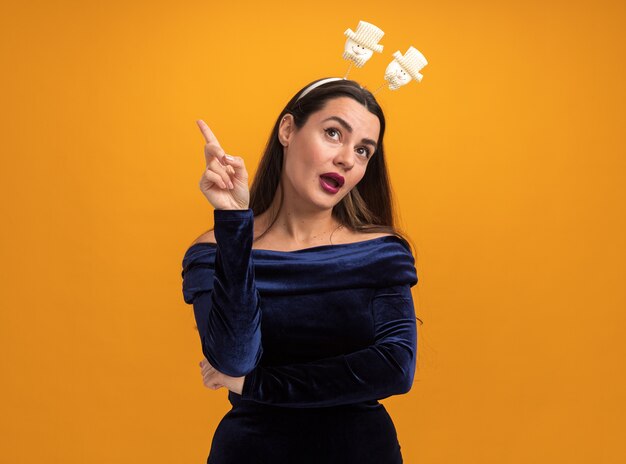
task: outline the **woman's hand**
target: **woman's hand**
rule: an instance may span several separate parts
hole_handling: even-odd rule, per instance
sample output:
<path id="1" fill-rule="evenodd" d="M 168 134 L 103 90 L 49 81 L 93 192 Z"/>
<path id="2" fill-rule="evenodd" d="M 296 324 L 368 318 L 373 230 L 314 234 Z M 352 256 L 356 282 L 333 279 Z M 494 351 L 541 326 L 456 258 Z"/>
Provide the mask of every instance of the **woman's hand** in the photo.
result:
<path id="1" fill-rule="evenodd" d="M 249 201 L 248 174 L 242 158 L 226 155 L 215 136 L 205 122 L 198 119 L 197 123 L 206 141 L 204 149 L 206 165 L 206 169 L 199 183 L 200 189 L 215 209 L 248 209 Z"/>
<path id="2" fill-rule="evenodd" d="M 229 390 L 240 395 L 241 395 L 245 378 L 245 376 L 241 377 L 232 377 L 224 374 L 218 371 L 210 364 L 205 357 L 199 364 L 202 374 L 205 387 L 216 390 L 224 386 Z"/>

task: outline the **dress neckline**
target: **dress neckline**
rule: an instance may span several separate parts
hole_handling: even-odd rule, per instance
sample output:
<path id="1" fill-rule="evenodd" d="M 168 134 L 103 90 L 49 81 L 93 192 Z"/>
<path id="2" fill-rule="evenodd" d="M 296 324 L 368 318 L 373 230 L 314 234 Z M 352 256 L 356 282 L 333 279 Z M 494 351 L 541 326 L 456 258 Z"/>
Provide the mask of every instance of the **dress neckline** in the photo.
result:
<path id="1" fill-rule="evenodd" d="M 360 241 L 337 244 L 320 245 L 311 247 L 293 250 L 276 250 L 252 248 L 252 252 L 272 254 L 295 254 L 316 251 L 323 251 L 329 249 L 349 248 L 354 246 L 365 245 L 380 241 L 389 241 L 387 240 L 397 241 L 403 243 L 401 239 L 395 235 L 387 235 L 379 237 Z M 207 246 L 211 248 L 217 248 L 217 243 L 211 242 L 199 242 L 189 246 L 190 249 L 196 246 Z"/>

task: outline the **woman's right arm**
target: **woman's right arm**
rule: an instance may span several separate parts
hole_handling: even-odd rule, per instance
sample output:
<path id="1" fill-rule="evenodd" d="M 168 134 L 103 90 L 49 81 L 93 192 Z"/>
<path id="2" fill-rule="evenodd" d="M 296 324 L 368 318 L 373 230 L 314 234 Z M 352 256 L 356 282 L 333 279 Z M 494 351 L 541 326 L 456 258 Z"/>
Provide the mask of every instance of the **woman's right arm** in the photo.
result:
<path id="1" fill-rule="evenodd" d="M 259 295 L 255 285 L 253 265 L 251 257 L 254 217 L 249 205 L 248 175 L 243 159 L 226 155 L 212 130 L 200 119 L 197 123 L 206 141 L 204 149 L 206 168 L 199 184 L 201 191 L 214 208 L 214 230 L 217 247 L 212 290 L 198 293 L 193 302 L 203 353 L 212 366 L 224 374 L 235 377 L 244 376 L 256 366 L 262 354 L 260 322 L 261 316 Z"/>
<path id="2" fill-rule="evenodd" d="M 255 284 L 253 264 L 251 257 L 253 230 L 253 214 L 251 209 L 245 210 L 214 210 L 215 234 L 217 244 L 212 291 L 197 292 L 193 301 L 194 312 L 201 341 L 202 351 L 211 365 L 220 372 L 233 377 L 239 377 L 247 374 L 257 366 L 263 352 L 261 341 L 261 311 L 259 294 Z"/>

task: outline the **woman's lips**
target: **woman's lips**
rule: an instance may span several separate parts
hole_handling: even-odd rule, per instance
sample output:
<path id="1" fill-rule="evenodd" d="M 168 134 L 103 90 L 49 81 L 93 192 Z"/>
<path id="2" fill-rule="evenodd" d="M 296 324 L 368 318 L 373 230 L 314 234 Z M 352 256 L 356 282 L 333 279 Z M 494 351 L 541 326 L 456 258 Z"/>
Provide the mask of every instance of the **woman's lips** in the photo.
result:
<path id="1" fill-rule="evenodd" d="M 321 175 L 321 177 L 332 179 L 331 180 L 331 185 L 339 187 L 343 186 L 345 179 L 339 174 L 335 172 L 328 172 Z M 332 181 L 335 181 L 334 184 Z"/>
<path id="2" fill-rule="evenodd" d="M 331 182 L 333 181 L 330 181 L 321 176 L 320 177 L 320 183 L 323 189 L 328 192 L 331 193 L 335 194 L 339 191 L 339 187 L 335 187 Z"/>

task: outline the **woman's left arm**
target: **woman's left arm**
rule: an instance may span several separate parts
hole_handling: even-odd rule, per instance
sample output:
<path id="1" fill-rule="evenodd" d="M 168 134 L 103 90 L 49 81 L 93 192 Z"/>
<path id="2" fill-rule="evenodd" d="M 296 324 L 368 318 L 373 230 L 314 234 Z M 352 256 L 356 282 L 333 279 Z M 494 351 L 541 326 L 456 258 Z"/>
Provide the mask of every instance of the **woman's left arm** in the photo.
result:
<path id="1" fill-rule="evenodd" d="M 399 285 L 377 290 L 372 300 L 375 329 L 375 340 L 373 345 L 355 352 L 304 363 L 267 367 L 259 365 L 243 378 L 242 399 L 278 406 L 298 408 L 334 406 L 384 398 L 394 395 L 407 393 L 412 385 L 415 371 L 417 350 L 417 332 L 414 305 L 409 285 Z"/>

